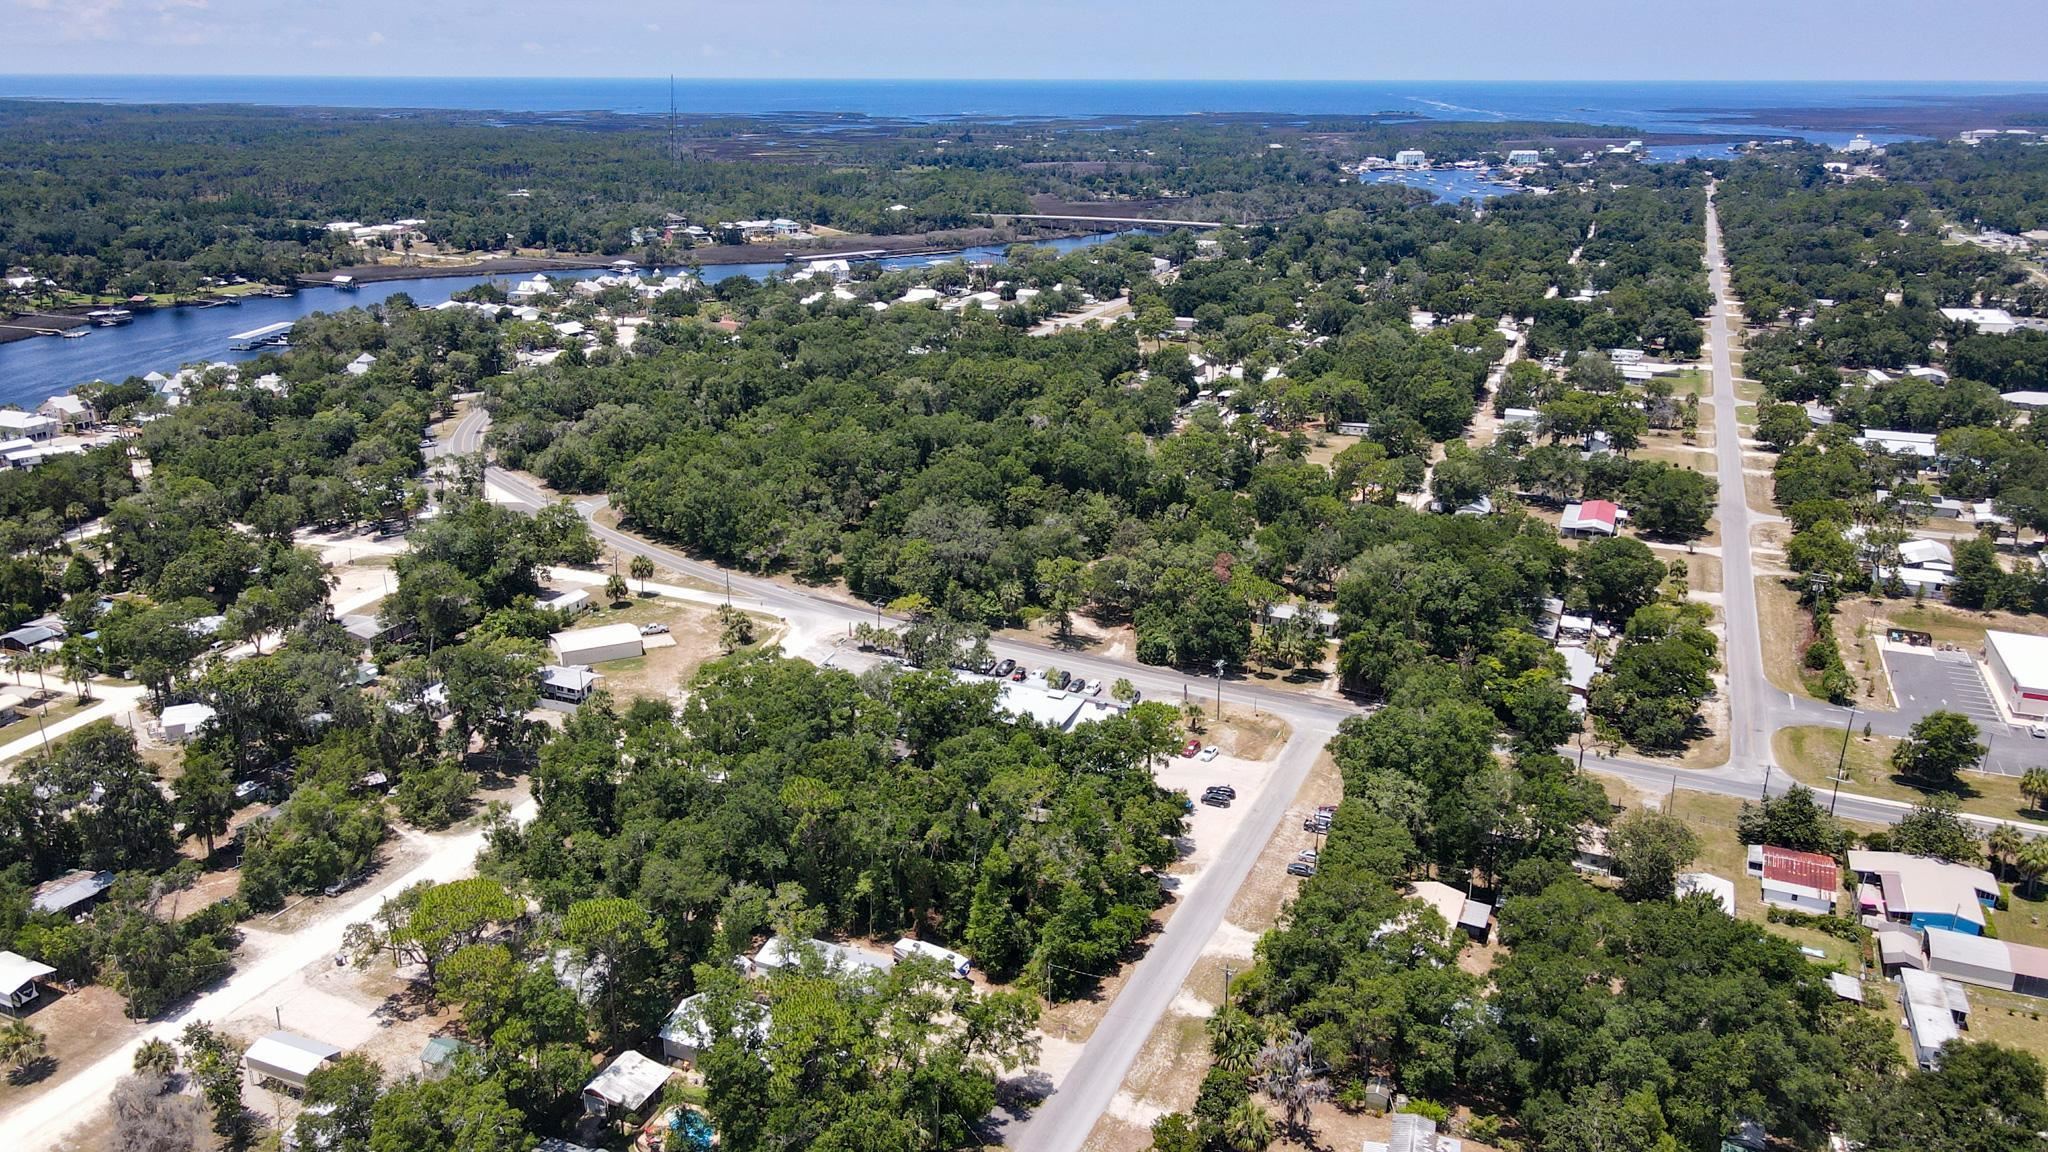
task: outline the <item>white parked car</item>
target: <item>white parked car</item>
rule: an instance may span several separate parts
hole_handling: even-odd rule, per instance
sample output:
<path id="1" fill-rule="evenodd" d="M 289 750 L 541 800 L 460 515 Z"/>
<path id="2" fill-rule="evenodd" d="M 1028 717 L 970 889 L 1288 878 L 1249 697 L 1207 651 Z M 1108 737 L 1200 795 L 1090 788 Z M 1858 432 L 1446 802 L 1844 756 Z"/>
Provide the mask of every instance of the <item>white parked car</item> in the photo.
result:
<path id="1" fill-rule="evenodd" d="M 1219 747 L 1211 745 L 1204 748 L 1200 754 L 1199 759 L 1205 762 L 1215 760 L 1219 754 Z"/>

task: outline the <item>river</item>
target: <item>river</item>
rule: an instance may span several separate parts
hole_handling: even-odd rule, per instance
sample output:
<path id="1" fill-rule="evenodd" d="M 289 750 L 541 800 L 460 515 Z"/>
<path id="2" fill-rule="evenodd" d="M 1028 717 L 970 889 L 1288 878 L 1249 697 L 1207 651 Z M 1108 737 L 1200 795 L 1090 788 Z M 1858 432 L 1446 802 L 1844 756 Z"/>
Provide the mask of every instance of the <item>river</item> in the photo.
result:
<path id="1" fill-rule="evenodd" d="M 13 405 L 32 410 L 46 398 L 95 380 L 116 382 L 154 370 L 168 373 L 188 363 L 248 360 L 261 353 L 232 351 L 229 346 L 237 335 L 280 322 L 294 321 L 308 315 L 370 305 L 404 292 L 419 306 L 434 305 L 484 281 L 508 284 L 531 274 L 418 278 L 367 283 L 349 294 L 326 288 L 308 288 L 288 298 L 248 298 L 237 306 L 168 308 L 139 312 L 132 323 L 118 328 L 93 328 L 82 338 L 37 337 L 0 345 L 0 406 Z M 1005 249 L 1000 246 L 982 246 L 943 255 L 889 257 L 878 262 L 885 268 L 913 268 L 956 259 L 1001 261 Z M 711 284 L 736 275 L 763 277 L 786 270 L 787 264 L 778 261 L 704 267 L 698 275 Z M 1094 234 L 1037 242 L 1063 252 L 1102 243 L 1126 232 Z M 606 275 L 610 269 L 581 269 L 548 273 L 554 280 L 570 280 Z"/>

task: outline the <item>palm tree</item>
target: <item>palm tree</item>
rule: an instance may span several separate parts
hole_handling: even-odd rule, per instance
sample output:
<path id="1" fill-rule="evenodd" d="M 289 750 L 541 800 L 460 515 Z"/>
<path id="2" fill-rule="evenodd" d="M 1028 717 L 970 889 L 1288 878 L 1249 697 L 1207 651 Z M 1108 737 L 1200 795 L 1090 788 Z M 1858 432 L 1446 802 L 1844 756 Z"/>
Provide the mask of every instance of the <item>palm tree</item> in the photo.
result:
<path id="1" fill-rule="evenodd" d="M 651 558 L 644 555 L 634 555 L 629 564 L 629 569 L 632 579 L 640 582 L 644 585 L 647 581 L 651 580 L 655 572 L 655 566 Z"/>
<path id="2" fill-rule="evenodd" d="M 2036 767 L 2027 770 L 2020 780 L 2019 789 L 2023 797 L 2027 799 L 2031 808 L 2037 811 L 2048 810 L 2048 768 Z"/>
<path id="3" fill-rule="evenodd" d="M 46 1040 L 43 1034 L 26 1021 L 17 1019 L 0 1028 L 0 1062 L 16 1073 L 43 1057 L 46 1053 Z"/>
<path id="4" fill-rule="evenodd" d="M 1209 1026 L 1210 1044 L 1215 1065 L 1223 1070 L 1240 1075 L 1248 1075 L 1254 1070 L 1262 1049 L 1262 1034 L 1258 1021 L 1245 1011 L 1227 1004 L 1211 1019 Z"/>
<path id="5" fill-rule="evenodd" d="M 2001 824 L 1990 833 L 1987 842 L 1987 853 L 1994 867 L 2002 870 L 2010 868 L 2023 848 L 2025 840 L 2016 829 L 2009 825 Z"/>
<path id="6" fill-rule="evenodd" d="M 606 594 L 611 602 L 616 603 L 626 600 L 629 594 L 629 589 L 625 578 L 615 571 L 608 578 L 605 586 Z"/>
<path id="7" fill-rule="evenodd" d="M 160 1039 L 151 1039 L 139 1047 L 134 1057 L 133 1068 L 138 1073 L 151 1075 L 166 1081 L 177 1071 L 178 1057 L 175 1047 Z"/>
<path id="8" fill-rule="evenodd" d="M 2048 875 L 2048 836 L 2030 838 L 2016 856 L 2015 865 L 2028 889 L 2035 889 L 2043 875 Z"/>
<path id="9" fill-rule="evenodd" d="M 1274 1128 L 1270 1114 L 1253 1099 L 1247 1096 L 1227 1114 L 1222 1125 L 1226 1141 L 1235 1152 L 1258 1152 L 1272 1143 Z"/>

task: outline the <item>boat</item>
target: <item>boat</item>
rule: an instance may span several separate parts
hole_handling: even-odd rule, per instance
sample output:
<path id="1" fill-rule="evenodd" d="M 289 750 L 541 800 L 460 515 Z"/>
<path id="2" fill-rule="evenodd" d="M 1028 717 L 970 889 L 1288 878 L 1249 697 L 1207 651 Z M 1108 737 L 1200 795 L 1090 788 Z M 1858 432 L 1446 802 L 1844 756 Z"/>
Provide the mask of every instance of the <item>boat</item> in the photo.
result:
<path id="1" fill-rule="evenodd" d="M 89 334 L 89 329 L 81 327 L 63 330 L 60 333 L 64 339 L 79 339 L 83 338 Z"/>
<path id="2" fill-rule="evenodd" d="M 96 326 L 110 327 L 128 324 L 133 320 L 133 312 L 124 308 L 95 309 L 86 314 L 86 318 Z"/>

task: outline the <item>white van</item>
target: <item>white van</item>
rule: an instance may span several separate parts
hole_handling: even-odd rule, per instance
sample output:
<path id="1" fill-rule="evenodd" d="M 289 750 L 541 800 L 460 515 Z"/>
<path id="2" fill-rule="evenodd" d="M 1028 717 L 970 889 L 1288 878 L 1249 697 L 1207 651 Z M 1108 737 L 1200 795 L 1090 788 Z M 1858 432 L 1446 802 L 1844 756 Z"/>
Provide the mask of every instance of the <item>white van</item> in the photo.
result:
<path id="1" fill-rule="evenodd" d="M 947 968 L 955 978 L 968 979 L 972 961 L 960 953 L 917 939 L 906 937 L 897 941 L 892 950 L 896 961 L 905 961 L 914 956 L 935 959 Z"/>

